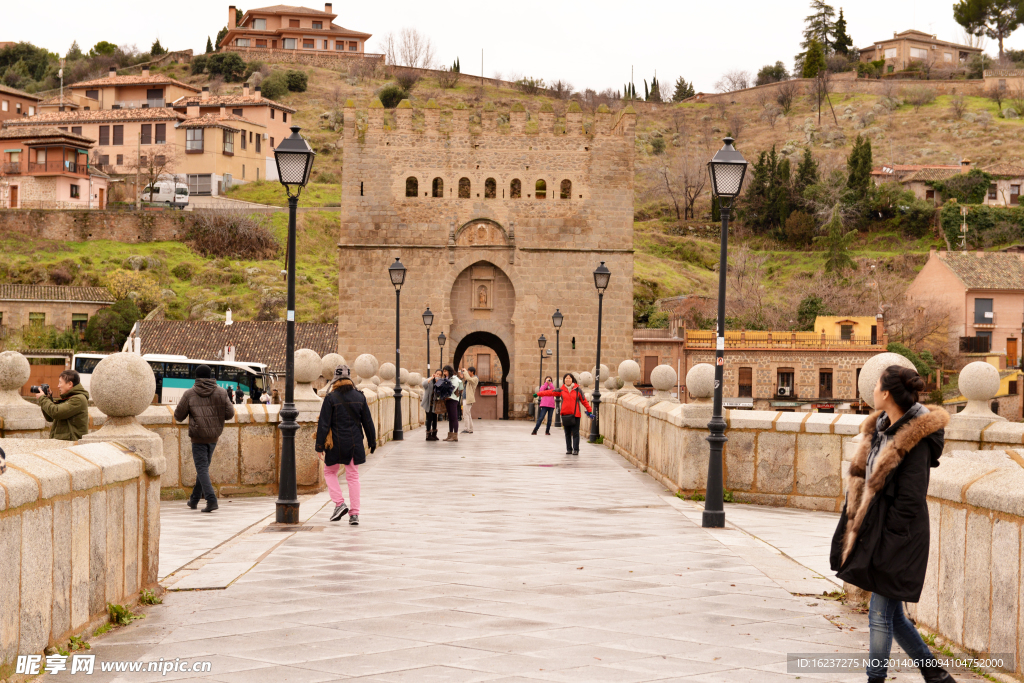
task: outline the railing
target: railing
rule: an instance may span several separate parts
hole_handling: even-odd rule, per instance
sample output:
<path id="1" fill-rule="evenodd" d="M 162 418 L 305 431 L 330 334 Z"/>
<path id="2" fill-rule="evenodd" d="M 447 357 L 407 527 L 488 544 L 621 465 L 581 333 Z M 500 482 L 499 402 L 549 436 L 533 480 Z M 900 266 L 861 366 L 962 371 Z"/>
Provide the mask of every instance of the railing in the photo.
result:
<path id="1" fill-rule="evenodd" d="M 654 339 L 669 339 L 673 337 L 672 330 L 665 328 L 634 328 L 633 333 L 633 340 Z"/>
<path id="2" fill-rule="evenodd" d="M 112 104 L 117 108 L 126 109 L 149 108 L 161 108 L 166 106 L 164 99 L 145 99 L 141 100 L 126 100 L 116 101 Z"/>
<path id="3" fill-rule="evenodd" d="M 959 346 L 960 352 L 967 353 L 987 353 L 991 351 L 991 340 L 987 337 L 960 337 Z"/>
<path id="4" fill-rule="evenodd" d="M 837 348 L 866 349 L 883 349 L 887 342 L 885 338 L 873 341 L 870 337 L 845 339 L 841 337 L 779 331 L 781 332 L 743 332 L 739 336 L 727 335 L 725 342 L 726 349 L 759 349 L 814 349 Z M 715 333 L 708 331 L 686 331 L 684 343 L 686 348 L 697 349 L 715 349 Z"/>
<path id="5" fill-rule="evenodd" d="M 976 310 L 974 317 L 974 327 L 983 326 L 995 326 L 995 313 L 990 311 L 987 312 Z"/>
<path id="6" fill-rule="evenodd" d="M 80 170 L 84 173 L 86 165 L 81 165 L 74 161 L 62 160 L 48 160 L 42 163 L 36 162 L 28 162 L 27 173 L 68 173 L 77 174 Z"/>
<path id="7" fill-rule="evenodd" d="M 21 162 L 7 162 L 2 165 L 2 170 L 4 175 L 21 174 Z"/>

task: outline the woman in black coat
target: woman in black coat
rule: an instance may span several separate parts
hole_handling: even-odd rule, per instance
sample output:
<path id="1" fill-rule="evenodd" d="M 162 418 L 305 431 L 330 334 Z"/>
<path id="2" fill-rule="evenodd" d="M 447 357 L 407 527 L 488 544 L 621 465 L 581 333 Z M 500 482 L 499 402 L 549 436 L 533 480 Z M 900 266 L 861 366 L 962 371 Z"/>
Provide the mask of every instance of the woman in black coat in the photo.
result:
<path id="1" fill-rule="evenodd" d="M 345 503 L 338 476 L 340 468 L 344 466 L 352 505 L 349 520 L 350 525 L 359 525 L 360 486 L 357 466 L 365 462 L 366 456 L 363 442 L 364 434 L 372 454 L 376 449 L 376 433 L 365 396 L 354 387 L 348 366 L 339 366 L 335 372 L 331 389 L 323 401 L 316 434 L 315 450 L 322 455 L 326 482 L 332 499 L 336 506 L 330 521 L 339 521 L 349 510 Z"/>
<path id="2" fill-rule="evenodd" d="M 832 542 L 830 562 L 840 579 L 872 593 L 869 616 L 870 634 L 870 660 L 867 667 L 868 683 L 880 683 L 885 680 L 893 636 L 913 659 L 928 683 L 956 683 L 937 662 L 913 625 L 904 614 L 902 602 L 918 602 L 925 578 L 929 548 L 929 518 L 926 500 L 930 468 L 938 466 L 944 442 L 944 429 L 950 417 L 939 407 L 926 408 L 918 402 L 918 393 L 925 385 L 916 371 L 894 365 L 885 369 L 874 390 L 875 411 L 861 425 L 862 442 L 848 472 L 846 501 Z"/>

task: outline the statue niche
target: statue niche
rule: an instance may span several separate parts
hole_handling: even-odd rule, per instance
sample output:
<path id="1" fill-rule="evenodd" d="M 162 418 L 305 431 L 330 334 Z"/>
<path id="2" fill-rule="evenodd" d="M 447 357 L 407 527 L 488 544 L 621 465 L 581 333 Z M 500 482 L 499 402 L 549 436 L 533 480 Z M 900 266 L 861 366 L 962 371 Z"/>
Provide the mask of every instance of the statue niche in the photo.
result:
<path id="1" fill-rule="evenodd" d="M 504 246 L 510 246 L 507 234 L 503 228 L 495 222 L 488 219 L 477 219 L 466 223 L 456 232 L 455 245 L 461 247 Z"/>

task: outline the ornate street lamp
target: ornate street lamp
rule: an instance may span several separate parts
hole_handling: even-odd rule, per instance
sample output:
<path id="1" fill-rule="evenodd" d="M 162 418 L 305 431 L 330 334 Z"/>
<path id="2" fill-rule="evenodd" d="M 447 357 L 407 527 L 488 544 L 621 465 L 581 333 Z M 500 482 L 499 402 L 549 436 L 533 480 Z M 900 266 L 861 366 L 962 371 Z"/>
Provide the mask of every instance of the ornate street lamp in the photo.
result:
<path id="1" fill-rule="evenodd" d="M 287 243 L 287 311 L 286 325 L 285 398 L 281 411 L 279 428 L 282 434 L 281 463 L 279 477 L 279 496 L 276 502 L 276 522 L 280 524 L 299 524 L 299 504 L 297 492 L 294 437 L 299 428 L 296 421 L 298 414 L 294 401 L 295 292 L 295 266 L 297 201 L 302 189 L 308 182 L 315 154 L 310 146 L 299 134 L 299 126 L 291 126 L 292 134 L 280 143 L 274 151 L 279 180 L 285 187 L 289 205 L 289 217 Z"/>
<path id="2" fill-rule="evenodd" d="M 601 335 L 602 331 L 603 299 L 604 293 L 609 284 L 611 273 L 603 260 L 593 273 L 595 285 L 599 295 L 598 325 L 597 334 L 597 354 L 595 374 L 595 389 L 593 395 L 593 411 L 594 417 L 591 421 L 591 431 L 587 441 L 591 443 L 596 443 L 599 437 L 600 401 Z"/>
<path id="3" fill-rule="evenodd" d="M 717 336 L 715 358 L 715 385 L 712 420 L 708 423 L 710 452 L 702 526 L 720 528 L 725 526 L 725 516 L 723 496 L 723 471 L 722 456 L 723 446 L 727 439 L 724 433 L 726 425 L 722 415 L 725 336 L 725 313 L 728 229 L 728 223 L 733 201 L 740 193 L 747 165 L 746 161 L 733 145 L 734 138 L 726 137 L 722 148 L 708 164 L 714 194 L 718 199 L 721 216 Z"/>
<path id="4" fill-rule="evenodd" d="M 440 353 L 439 368 L 444 368 L 443 359 L 443 349 L 446 342 L 446 338 L 443 332 L 439 334 L 437 339 L 440 349 Z"/>
<path id="5" fill-rule="evenodd" d="M 395 368 L 396 376 L 394 397 L 395 401 L 393 440 L 398 441 L 404 440 L 401 403 L 402 393 L 400 371 L 401 366 L 400 355 L 400 291 L 406 277 L 406 267 L 400 262 L 400 258 L 396 257 L 394 263 L 389 266 L 388 273 L 396 292 L 396 357 Z"/>
<path id="6" fill-rule="evenodd" d="M 426 329 L 427 341 L 427 379 L 431 378 L 430 365 L 430 345 L 429 343 L 430 331 L 433 321 L 434 315 L 431 311 L 428 306 L 422 315 L 422 319 Z"/>
<path id="7" fill-rule="evenodd" d="M 558 308 L 551 318 L 556 331 L 556 376 L 555 378 L 556 388 L 561 388 L 562 380 L 560 376 L 560 328 L 563 322 L 563 316 Z M 561 392 L 559 391 L 556 395 L 555 424 L 556 428 L 562 427 L 560 415 L 561 399 Z"/>

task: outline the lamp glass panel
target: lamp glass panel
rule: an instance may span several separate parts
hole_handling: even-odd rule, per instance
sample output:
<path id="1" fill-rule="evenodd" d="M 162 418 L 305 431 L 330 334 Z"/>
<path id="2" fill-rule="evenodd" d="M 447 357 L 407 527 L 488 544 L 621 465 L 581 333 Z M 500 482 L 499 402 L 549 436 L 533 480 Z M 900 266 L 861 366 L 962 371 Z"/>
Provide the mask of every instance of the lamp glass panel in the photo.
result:
<path id="1" fill-rule="evenodd" d="M 740 189 L 746 166 L 745 164 L 718 164 L 712 163 L 714 178 L 715 191 L 719 196 L 728 197 L 733 197 L 739 194 Z"/>
<path id="2" fill-rule="evenodd" d="M 277 160 L 280 180 L 283 184 L 296 185 L 302 185 L 305 183 L 308 155 L 303 153 L 293 153 L 283 152 L 277 154 Z"/>

